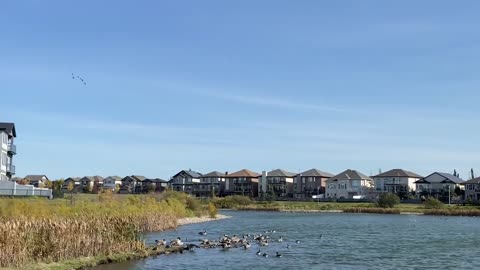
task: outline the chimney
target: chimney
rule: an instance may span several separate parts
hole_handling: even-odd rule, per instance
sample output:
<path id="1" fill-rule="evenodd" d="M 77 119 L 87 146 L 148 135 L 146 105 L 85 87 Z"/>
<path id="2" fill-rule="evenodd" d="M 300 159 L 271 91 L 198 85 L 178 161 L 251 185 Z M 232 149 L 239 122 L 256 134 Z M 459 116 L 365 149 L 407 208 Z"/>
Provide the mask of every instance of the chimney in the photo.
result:
<path id="1" fill-rule="evenodd" d="M 228 175 L 228 171 L 227 172 L 226 170 L 225 175 Z"/>

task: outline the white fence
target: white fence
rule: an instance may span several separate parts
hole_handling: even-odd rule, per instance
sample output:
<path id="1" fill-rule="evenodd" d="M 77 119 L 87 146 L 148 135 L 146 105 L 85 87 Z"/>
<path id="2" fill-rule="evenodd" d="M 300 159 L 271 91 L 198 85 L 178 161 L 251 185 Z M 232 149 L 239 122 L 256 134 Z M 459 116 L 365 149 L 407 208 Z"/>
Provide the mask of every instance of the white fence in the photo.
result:
<path id="1" fill-rule="evenodd" d="M 11 181 L 0 181 L 0 196 L 38 196 L 42 197 L 53 198 L 52 191 L 51 189 L 45 188 L 37 188 L 32 185 L 20 185 L 15 182 Z"/>

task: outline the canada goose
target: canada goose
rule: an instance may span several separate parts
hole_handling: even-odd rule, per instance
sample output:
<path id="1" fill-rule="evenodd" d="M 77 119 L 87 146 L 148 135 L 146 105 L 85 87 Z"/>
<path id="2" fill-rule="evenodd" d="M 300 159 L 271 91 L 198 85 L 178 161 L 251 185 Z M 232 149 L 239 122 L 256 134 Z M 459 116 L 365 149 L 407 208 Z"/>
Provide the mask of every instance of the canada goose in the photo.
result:
<path id="1" fill-rule="evenodd" d="M 167 243 L 165 239 L 161 240 L 155 240 L 156 245 L 159 246 L 165 246 Z"/>
<path id="2" fill-rule="evenodd" d="M 260 248 L 256 253 L 256 255 L 260 256 L 262 254 Z"/>
<path id="3" fill-rule="evenodd" d="M 276 257 L 283 257 L 281 256 L 283 255 L 278 252 L 276 252 Z"/>
<path id="4" fill-rule="evenodd" d="M 279 237 L 278 242 L 283 242 L 283 237 L 281 235 L 280 238 Z"/>
<path id="5" fill-rule="evenodd" d="M 298 239 L 296 242 L 296 244 L 300 244 L 301 243 Z"/>
<path id="6" fill-rule="evenodd" d="M 268 254 L 267 253 L 263 253 L 263 257 L 268 257 Z"/>
<path id="7" fill-rule="evenodd" d="M 287 244 L 287 249 L 290 249 L 291 248 L 290 244 Z"/>
<path id="8" fill-rule="evenodd" d="M 243 245 L 244 249 L 247 249 L 251 247 L 251 244 L 248 242 L 247 242 Z"/>
<path id="9" fill-rule="evenodd" d="M 204 236 L 208 235 L 207 234 L 206 230 L 200 232 L 197 234 Z"/>

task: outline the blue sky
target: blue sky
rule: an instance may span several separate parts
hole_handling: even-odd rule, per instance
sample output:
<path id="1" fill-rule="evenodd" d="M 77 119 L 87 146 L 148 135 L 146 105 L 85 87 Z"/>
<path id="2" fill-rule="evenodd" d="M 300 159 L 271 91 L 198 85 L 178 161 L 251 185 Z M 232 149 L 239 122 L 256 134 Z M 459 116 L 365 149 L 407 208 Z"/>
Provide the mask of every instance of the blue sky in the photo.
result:
<path id="1" fill-rule="evenodd" d="M 297 172 L 313 167 L 336 174 L 350 167 L 368 175 L 393 168 L 403 168 L 425 175 L 435 171 L 453 172 L 456 168 L 465 179 L 470 168 L 478 168 L 480 148 L 478 142 L 480 41 L 478 12 L 480 5 L 479 1 L 298 1 L 85 1 L 37 1 L 4 1 L 0 10 L 0 121 L 16 123 L 18 136 L 17 175 L 46 174 L 53 178 L 99 174 L 103 176 L 141 174 L 150 177 L 168 178 L 178 170 L 190 168 L 202 172 L 215 170 L 232 172 L 244 168 L 257 171 L 279 168 Z M 71 72 L 86 79 L 86 86 L 71 78 Z"/>

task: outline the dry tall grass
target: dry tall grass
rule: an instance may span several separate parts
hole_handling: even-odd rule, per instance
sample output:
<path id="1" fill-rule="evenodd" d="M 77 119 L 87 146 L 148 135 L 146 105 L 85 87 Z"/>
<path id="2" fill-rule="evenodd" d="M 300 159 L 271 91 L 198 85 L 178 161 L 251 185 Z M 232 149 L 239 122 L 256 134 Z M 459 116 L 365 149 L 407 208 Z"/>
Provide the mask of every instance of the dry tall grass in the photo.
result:
<path id="1" fill-rule="evenodd" d="M 13 266 L 19 267 L 29 263 L 59 261 L 89 256 L 108 255 L 118 252 L 125 252 L 145 250 L 144 242 L 140 233 L 148 231 L 159 231 L 176 227 L 178 218 L 187 216 L 191 214 L 181 197 L 177 195 L 162 199 L 151 197 L 130 197 L 126 200 L 119 200 L 103 195 L 97 202 L 80 202 L 72 206 L 66 200 L 58 200 L 50 201 L 35 199 L 0 199 L 0 267 Z"/>

